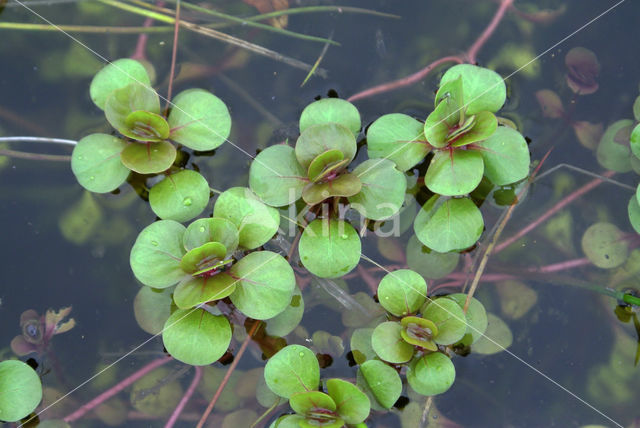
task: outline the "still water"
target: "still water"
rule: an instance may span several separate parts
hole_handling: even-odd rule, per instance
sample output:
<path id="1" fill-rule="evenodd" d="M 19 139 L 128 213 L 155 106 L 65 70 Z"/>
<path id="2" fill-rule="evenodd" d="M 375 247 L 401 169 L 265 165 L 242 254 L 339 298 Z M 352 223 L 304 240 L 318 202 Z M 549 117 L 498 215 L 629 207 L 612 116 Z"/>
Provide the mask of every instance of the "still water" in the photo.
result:
<path id="1" fill-rule="evenodd" d="M 428 426 L 639 426 L 640 371 L 636 364 L 637 336 L 632 324 L 617 320 L 613 300 L 555 278 L 527 274 L 527 269 L 584 258 L 580 243 L 587 226 L 605 220 L 632 234 L 626 208 L 633 191 L 609 182 L 596 187 L 489 261 L 486 274 L 516 273 L 524 298 L 508 303 L 505 283 L 482 282 L 477 297 L 509 326 L 513 340 L 508 352 L 454 358 L 458 377 L 452 388 L 432 401 L 440 413 Z M 0 360 L 11 357 L 10 342 L 20 331 L 20 314 L 31 308 L 38 312 L 70 306 L 77 326 L 53 339 L 54 356 L 42 359 L 44 394 L 64 394 L 90 378 L 101 368 L 148 341 L 97 379 L 81 388 L 42 415 L 42 419 L 64 416 L 163 352 L 161 338 L 152 339 L 136 324 L 132 302 L 140 287 L 129 268 L 129 251 L 139 231 L 156 219 L 146 203 L 126 184 L 115 194 L 87 196 L 72 174 L 68 163 L 0 157 L 0 215 L 3 263 L 0 272 Z M 306 72 L 278 61 L 242 51 L 201 35 L 181 30 L 177 56 L 178 70 L 192 75 L 176 82 L 176 88 L 201 87 L 213 92 L 228 104 L 233 120 L 231 139 L 213 154 L 191 158 L 215 190 L 247 185 L 249 158 L 238 149 L 251 153 L 295 134 L 300 111 L 317 97 L 336 96 L 346 98 L 370 87 L 410 75 L 440 57 L 460 54 L 471 45 L 492 18 L 498 2 L 486 0 L 383 1 L 289 1 L 289 7 L 336 4 L 385 12 L 400 18 L 332 11 L 289 16 L 287 30 L 334 39 L 341 45 L 328 47 L 320 65 L 328 77 L 313 76 L 302 86 Z M 636 55 L 638 40 L 630 34 L 640 18 L 640 5 L 631 1 L 572 0 L 568 1 L 516 2 L 519 10 L 530 13 L 549 8 L 546 22 L 533 22 L 510 10 L 478 55 L 478 62 L 508 77 L 509 98 L 503 112 L 530 141 L 531 160 L 538 161 L 553 147 L 540 172 L 564 163 L 598 175 L 604 172 L 593 150 L 578 142 L 570 121 L 608 124 L 633 115 L 632 104 L 638 93 L 640 58 Z M 75 139 L 106 130 L 103 114 L 89 101 L 88 84 L 103 62 L 96 54 L 111 60 L 132 55 L 139 36 L 0 28 L 0 135 L 27 135 Z M 32 12 L 10 0 L 0 14 L 0 23 L 24 23 L 92 26 L 142 26 L 142 17 L 92 1 L 34 3 Z M 312 332 L 322 329 L 344 339 L 345 351 L 337 354 L 321 376 L 355 379 L 355 368 L 349 365 L 349 336 L 341 322 L 341 312 L 361 310 L 338 291 L 328 295 L 309 285 L 303 293 L 307 308 L 300 328 L 286 342 L 309 345 Z M 558 201 L 594 178 L 574 169 L 562 167 L 534 182 L 523 202 L 518 205 L 502 236 L 508 238 L 540 217 Z M 435 89 L 445 65 L 413 85 L 355 101 L 366 126 L 382 114 L 400 112 L 423 118 L 432 110 Z M 575 97 L 566 86 L 564 55 L 578 45 L 595 52 L 601 68 L 595 94 Z M 233 25 L 224 31 L 313 65 L 324 45 Z M 419 426 L 424 401 L 406 393 L 391 413 L 374 412 L 367 422 L 369 427 Z M 146 55 L 156 68 L 159 92 L 166 92 L 173 35 L 171 31 L 149 35 Z M 571 117 L 567 120 L 544 118 L 535 95 L 541 88 L 557 91 Z M 585 263 L 556 273 L 606 286 L 618 274 Z M 131 406 L 128 391 L 120 395 L 126 416 L 119 426 L 164 426 L 167 417 L 146 416 Z M 261 414 L 266 410 L 250 398 L 238 407 L 231 399 L 215 411 L 211 426 L 222 426 L 223 415 L 240 409 Z M 195 395 L 178 425 L 193 426 L 211 396 Z M 505 209 L 490 196 L 483 205 L 487 237 Z M 68 147 L 23 143 L 10 145 L 13 150 L 70 155 Z M 257 13 L 241 1 L 221 1 L 214 6 L 238 17 Z M 263 365 L 259 348 L 251 344 L 238 369 L 246 371 Z M 374 239 L 365 240 L 362 252 L 378 263 L 387 264 Z M 185 389 L 193 374 L 176 363 L 168 367 Z M 349 292 L 371 292 L 361 277 L 349 278 Z M 633 189 L 639 180 L 633 172 L 614 176 Z M 479 251 L 464 255 L 456 271 L 462 273 Z M 280 406 L 258 426 L 266 426 L 289 407 Z M 82 426 L 106 426 L 94 414 L 82 422 Z M 410 232 L 392 240 L 402 249 L 411 236 Z M 193 73 L 195 65 L 210 67 L 202 73 Z M 447 280 L 429 281 L 430 290 Z M 519 71 L 520 66 L 540 54 L 538 59 Z M 193 12 L 185 12 L 184 19 L 197 19 Z M 628 282 L 637 283 L 637 272 Z"/>

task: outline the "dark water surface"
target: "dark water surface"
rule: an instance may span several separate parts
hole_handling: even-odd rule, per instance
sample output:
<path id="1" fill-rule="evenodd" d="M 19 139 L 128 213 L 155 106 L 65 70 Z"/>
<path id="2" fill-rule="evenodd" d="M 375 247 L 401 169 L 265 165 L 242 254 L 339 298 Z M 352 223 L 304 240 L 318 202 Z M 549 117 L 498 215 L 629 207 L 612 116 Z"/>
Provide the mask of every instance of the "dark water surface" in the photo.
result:
<path id="1" fill-rule="evenodd" d="M 22 311 L 72 306 L 76 327 L 52 340 L 63 378 L 51 371 L 43 377 L 43 385 L 65 392 L 91 377 L 101 367 L 150 338 L 133 318 L 133 300 L 140 286 L 129 269 L 129 251 L 139 231 L 156 218 L 147 205 L 125 184 L 117 195 L 91 195 L 95 207 L 66 238 L 64 226 L 86 196 L 67 164 L 0 158 L 0 221 L 3 246 L 0 274 L 0 349 L 7 358 L 11 339 L 20 333 L 19 321 Z M 613 313 L 616 302 L 591 292 L 522 274 L 522 280 L 538 300 L 520 319 L 509 319 L 499 301 L 499 289 L 492 283 L 483 283 L 476 297 L 508 323 L 514 338 L 508 353 L 454 357 L 457 379 L 452 388 L 433 403 L 452 426 L 433 419 L 430 426 L 519 427 L 639 424 L 640 368 L 634 366 L 636 335 L 631 325 L 619 322 Z M 489 21 L 498 5 L 490 0 L 346 1 L 341 5 L 365 7 L 402 16 L 399 20 L 359 14 L 320 13 L 290 16 L 288 30 L 339 40 L 341 47 L 330 47 L 320 66 L 328 70 L 329 78 L 313 77 L 301 88 L 306 73 L 267 58 L 249 55 L 221 78 L 217 74 L 177 84 L 175 93 L 186 87 L 206 87 L 227 103 L 234 121 L 230 140 L 250 154 L 295 132 L 299 114 L 309 102 L 332 91 L 345 98 L 361 90 L 411 74 L 437 58 L 465 51 Z M 554 148 L 542 171 L 564 162 L 598 174 L 603 172 L 592 151 L 579 144 L 569 124 L 542 117 L 534 92 L 546 88 L 557 91 L 575 119 L 607 124 L 630 117 L 640 78 L 639 38 L 633 35 L 640 18 L 640 4 L 627 0 L 507 80 L 511 96 L 503 111 L 531 141 L 532 161 Z M 0 28 L 0 135 L 33 135 L 74 139 L 107 129 L 103 114 L 89 100 L 88 85 L 101 61 L 79 45 L 78 40 L 110 60 L 132 55 L 137 35 L 74 34 L 77 42 L 60 32 L 17 31 Z M 580 248 L 582 232 L 595 221 L 610 221 L 626 232 L 633 233 L 626 214 L 631 190 L 604 183 L 561 212 L 570 222 L 545 235 L 543 226 L 490 261 L 486 272 L 508 272 L 585 257 Z M 535 3 L 550 8 L 567 7 L 564 13 L 548 24 L 533 24 L 509 13 L 477 58 L 481 65 L 494 65 L 504 77 L 514 71 L 503 50 L 510 45 L 518 52 L 542 53 L 617 2 L 596 0 L 516 2 L 523 10 Z M 564 196 L 593 178 L 565 168 L 536 181 L 503 232 L 506 238 L 531 223 Z M 403 112 L 423 118 L 430 112 L 442 67 L 417 84 L 356 102 L 366 125 L 384 113 Z M 35 10 L 56 24 L 138 26 L 143 18 L 87 1 L 36 6 Z M 227 142 L 213 156 L 192 158 L 215 189 L 247 185 L 249 158 Z M 602 66 L 597 93 L 573 99 L 564 82 L 566 51 L 578 45 L 593 50 Z M 191 63 L 218 66 L 233 53 L 221 42 L 182 30 L 178 54 L 179 68 Z M 323 45 L 233 26 L 230 33 L 313 64 Z M 334 310 L 315 304 L 308 288 L 304 300 L 310 308 L 301 323 L 309 334 L 319 329 L 343 335 L 338 302 Z M 165 95 L 172 40 L 171 32 L 149 36 L 148 56 L 158 72 L 159 93 Z M 103 375 L 118 380 L 162 353 L 162 341 L 157 337 Z M 50 411 L 49 415 L 64 416 L 105 389 L 107 382 L 86 385 Z M 612 273 L 589 265 L 558 273 L 604 285 L 611 281 Z M 321 376 L 354 379 L 356 370 L 347 364 L 348 335 L 344 335 L 346 349 Z M 9 0 L 0 21 L 43 23 L 38 17 Z M 373 413 L 367 426 L 400 427 L 400 409 L 384 415 Z M 68 147 L 13 143 L 12 149 L 70 155 Z M 488 233 L 504 210 L 489 198 L 482 208 Z M 244 370 L 262 366 L 259 349 L 250 347 L 239 367 Z M 139 421 L 137 412 L 119 426 L 164 426 L 165 418 Z M 363 253 L 380 263 L 386 263 L 372 238 L 364 242 Z M 230 13 L 251 13 L 242 2 L 224 1 L 215 4 Z M 209 398 L 198 396 L 187 415 L 199 415 Z M 639 179 L 633 172 L 615 176 L 634 188 Z M 264 111 L 258 110 L 227 82 L 240 86 Z M 369 290 L 357 277 L 348 281 L 352 292 Z M 290 1 L 291 7 L 334 2 Z M 292 334 L 287 342 L 305 344 L 303 335 Z M 81 426 L 104 426 L 94 417 Z M 191 371 L 179 379 L 186 388 L 192 376 Z M 419 426 L 407 413 L 406 427 Z M 405 233 L 397 242 L 403 246 L 412 233 Z M 568 247 L 557 246 L 566 232 Z M 41 362 L 50 369 L 54 363 L 49 358 Z M 260 415 L 264 408 L 249 404 Z M 271 417 L 289 410 L 285 405 Z M 620 376 L 607 383 L 613 371 Z M 195 426 L 191 419 L 180 426 Z"/>

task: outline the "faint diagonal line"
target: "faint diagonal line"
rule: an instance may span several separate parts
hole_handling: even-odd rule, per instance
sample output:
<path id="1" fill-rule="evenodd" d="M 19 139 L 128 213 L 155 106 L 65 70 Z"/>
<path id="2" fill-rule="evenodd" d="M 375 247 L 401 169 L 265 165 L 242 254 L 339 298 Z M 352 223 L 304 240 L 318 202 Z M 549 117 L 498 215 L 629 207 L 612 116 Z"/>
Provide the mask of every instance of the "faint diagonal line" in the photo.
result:
<path id="1" fill-rule="evenodd" d="M 494 84 L 456 110 L 452 112 L 439 122 L 445 120 L 464 109 L 471 103 L 490 91 L 501 83 L 512 77 L 516 74 L 572 37 L 598 20 L 612 11 L 627 0 L 621 0 L 611 6 L 581 26 L 577 29 L 554 44 L 520 67 L 502 79 L 502 81 Z M 389 154 L 385 156 L 379 161 L 373 164 L 363 172 L 363 174 L 374 168 L 384 159 L 386 159 L 402 150 L 410 144 L 415 143 L 422 133 L 412 138 L 411 140 L 407 141 Z M 433 125 L 428 130 L 432 129 L 437 125 Z"/>
<path id="2" fill-rule="evenodd" d="M 146 88 L 155 91 L 150 85 L 147 85 L 132 76 L 120 67 L 90 47 L 43 16 L 35 11 L 19 0 L 13 0 L 24 8 L 71 39 L 106 63 L 113 66 L 125 75 Z M 231 145 L 267 169 L 274 173 L 278 177 L 282 176 L 268 165 L 256 159 L 256 157 L 252 155 L 229 139 L 224 137 L 216 131 L 205 124 L 203 124 L 207 130 L 218 137 L 222 138 Z M 195 122 L 199 122 L 199 119 L 188 113 L 160 94 L 158 94 L 159 98 L 166 102 L 174 108 L 180 111 Z"/>
<path id="3" fill-rule="evenodd" d="M 439 308 L 445 311 L 454 318 L 465 323 L 467 327 L 484 337 L 503 351 L 536 373 L 576 399 L 577 400 L 619 427 L 623 428 L 623 425 L 622 425 L 570 390 L 559 383 L 511 351 L 504 347 L 499 343 L 467 322 L 466 319 L 461 319 L 437 303 L 437 299 L 430 299 L 430 304 L 434 304 Z M 378 263 L 361 253 L 361 258 L 380 268 L 388 273 L 393 273 Z M 394 279 L 399 280 L 418 294 L 428 299 L 428 297 L 398 276 L 394 277 Z"/>
<path id="4" fill-rule="evenodd" d="M 176 320 L 172 323 L 166 326 L 158 333 L 153 335 L 123 355 L 112 363 L 108 365 L 95 374 L 79 384 L 68 392 L 41 410 L 28 420 L 23 423 L 26 423 L 38 416 L 81 388 L 94 379 L 117 364 L 154 339 L 159 336 L 161 336 L 164 331 L 172 327 L 198 309 L 206 310 L 199 305 L 194 307 L 181 317 Z M 273 256 L 244 275 L 247 276 L 259 270 L 273 259 Z M 221 291 L 222 293 L 236 283 L 234 282 Z M 21 424 L 18 428 L 22 428 L 25 424 Z"/>
<path id="5" fill-rule="evenodd" d="M 495 341 L 471 325 L 467 323 L 466 319 L 461 319 L 441 306 L 437 305 L 437 300 L 431 300 L 431 303 L 446 311 L 453 317 L 465 323 L 467 327 L 479 333 L 495 345 L 576 399 L 616 425 L 622 428 L 620 424 L 574 393 Z M 194 307 L 193 309 L 157 334 L 146 340 L 90 378 L 82 383 L 38 413 L 38 415 L 50 408 L 116 364 L 159 335 L 167 328 L 171 327 L 200 307 Z M 505 81 L 544 55 L 616 8 L 627 0 L 621 0 L 577 29 L 501 80 Z M 18 0 L 13 0 L 17 3 L 82 46 L 107 63 L 112 64 L 110 61 L 71 35 Z M 469 104 L 491 90 L 500 83 L 496 83 L 455 111 L 451 113 L 445 119 L 466 107 Z M 361 252 L 361 258 L 377 266 L 388 273 L 393 273 Z M 408 144 L 415 142 L 419 135 L 418 135 L 382 159 L 385 159 L 401 150 Z M 225 140 L 252 159 L 257 160 L 256 158 L 226 138 Z M 401 279 L 396 278 L 422 296 L 428 299 L 426 295 Z M 173 107 L 178 109 L 194 120 L 198 120 L 171 103 Z M 260 161 L 260 163 L 279 177 L 278 173 Z M 153 89 L 134 78 L 130 77 L 147 88 Z M 207 127 L 214 134 L 221 137 L 217 132 Z M 377 165 L 375 164 L 366 170 L 363 174 Z M 266 262 L 257 267 L 254 271 L 263 266 Z M 159 95 L 165 102 L 169 100 Z M 123 70 L 116 66 L 122 72 L 127 75 Z M 285 216 L 290 221 L 295 221 Z"/>
<path id="6" fill-rule="evenodd" d="M 401 282 L 416 293 L 429 300 L 431 304 L 435 305 L 446 312 L 451 316 L 459 321 L 463 322 L 467 327 L 484 337 L 496 346 L 518 361 L 574 398 L 619 427 L 623 428 L 622 425 L 573 392 L 538 369 L 514 353 L 503 346 L 495 340 L 467 322 L 466 317 L 462 319 L 438 303 L 436 299 L 431 299 L 424 293 L 398 276 L 394 276 L 395 279 Z M 385 271 L 388 274 L 393 274 L 386 267 L 376 262 L 361 252 L 359 257 Z M 303 226 L 289 217 L 281 214 L 281 216 L 299 226 Z"/>

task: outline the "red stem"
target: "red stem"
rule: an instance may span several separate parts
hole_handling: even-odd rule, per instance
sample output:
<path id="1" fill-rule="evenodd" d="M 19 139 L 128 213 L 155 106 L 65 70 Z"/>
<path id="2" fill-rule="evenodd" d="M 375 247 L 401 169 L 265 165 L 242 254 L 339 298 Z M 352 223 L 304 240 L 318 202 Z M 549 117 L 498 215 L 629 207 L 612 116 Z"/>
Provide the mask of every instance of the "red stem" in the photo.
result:
<path id="1" fill-rule="evenodd" d="M 237 366 L 249 343 L 252 337 L 260 323 L 260 321 L 256 320 L 247 335 L 225 375 L 214 396 L 210 402 L 197 425 L 197 428 L 202 428 L 207 418 L 211 412 L 233 372 Z"/>
<path id="2" fill-rule="evenodd" d="M 469 63 L 475 64 L 476 62 L 477 53 L 492 35 L 502 19 L 506 11 L 512 6 L 513 0 L 502 0 L 499 7 L 491 21 L 484 31 L 467 51 L 467 55 L 466 56 Z"/>
<path id="3" fill-rule="evenodd" d="M 577 198 L 588 192 L 604 182 L 604 180 L 599 178 L 591 181 L 567 196 L 554 205 L 551 209 L 514 235 L 497 245 L 494 250 L 494 254 L 499 252 L 514 242 L 534 229 Z M 616 173 L 613 171 L 608 171 L 601 175 L 607 178 L 609 178 Z"/>
<path id="4" fill-rule="evenodd" d="M 101 404 L 121 391 L 142 377 L 156 368 L 161 366 L 174 359 L 171 357 L 164 357 L 155 360 L 145 366 L 120 382 L 99 395 L 72 413 L 63 418 L 64 422 L 70 423 L 79 419 L 92 409 Z"/>
<path id="5" fill-rule="evenodd" d="M 148 34 L 143 33 L 138 36 L 138 38 L 134 52 L 130 58 L 137 60 L 146 60 L 146 47 L 148 39 Z M 143 24 L 143 27 L 151 27 L 154 21 L 154 18 L 146 18 Z M 164 1 L 159 1 L 155 3 L 160 7 L 164 6 Z"/>
<path id="6" fill-rule="evenodd" d="M 415 73 L 403 78 L 390 82 L 385 83 L 357 93 L 346 99 L 351 102 L 381 93 L 389 91 L 406 86 L 408 86 L 421 80 L 436 67 L 447 62 L 451 62 L 462 63 L 463 61 L 460 56 L 447 56 L 439 59 L 429 64 L 429 65 Z"/>
<path id="7" fill-rule="evenodd" d="M 467 51 L 461 55 L 449 56 L 438 59 L 419 71 L 409 76 L 394 81 L 381 84 L 355 94 L 346 99 L 351 102 L 413 84 L 421 80 L 425 77 L 436 67 L 447 62 L 455 62 L 459 64 L 466 62 L 474 64 L 476 60 L 477 53 L 492 35 L 500 22 L 503 18 L 505 13 L 513 4 L 513 0 L 501 0 L 500 5 L 498 9 L 490 22 L 483 32 Z"/>
<path id="8" fill-rule="evenodd" d="M 181 12 L 180 4 L 181 6 L 180 0 L 176 1 L 175 17 L 174 30 L 174 34 L 172 50 L 172 54 L 169 78 L 167 97 L 165 110 L 169 109 L 172 96 L 172 91 L 174 78 L 177 53 L 178 37 L 180 25 L 180 10 Z"/>
<path id="9" fill-rule="evenodd" d="M 187 403 L 193 394 L 200 381 L 202 377 L 202 368 L 198 366 L 195 366 L 195 374 L 193 379 L 187 390 L 173 412 L 170 418 L 165 425 L 165 428 L 172 428 L 175 423 L 178 419 Z"/>

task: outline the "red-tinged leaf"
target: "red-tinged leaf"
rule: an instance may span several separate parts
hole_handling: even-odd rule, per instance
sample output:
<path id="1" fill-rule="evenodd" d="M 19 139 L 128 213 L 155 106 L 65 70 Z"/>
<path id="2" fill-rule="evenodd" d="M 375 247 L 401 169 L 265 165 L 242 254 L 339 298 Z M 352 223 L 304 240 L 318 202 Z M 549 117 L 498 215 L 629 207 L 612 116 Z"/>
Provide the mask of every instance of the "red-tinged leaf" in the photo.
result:
<path id="1" fill-rule="evenodd" d="M 577 47 L 570 50 L 565 57 L 565 63 L 568 70 L 566 78 L 567 83 L 571 90 L 577 94 L 582 95 L 592 94 L 597 90 L 599 86 L 596 80 L 599 74 L 600 69 L 600 65 L 595 54 L 591 51 L 585 48 Z"/>

